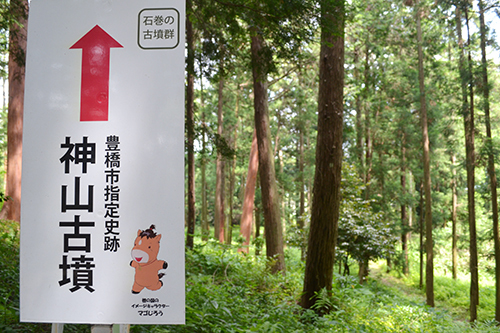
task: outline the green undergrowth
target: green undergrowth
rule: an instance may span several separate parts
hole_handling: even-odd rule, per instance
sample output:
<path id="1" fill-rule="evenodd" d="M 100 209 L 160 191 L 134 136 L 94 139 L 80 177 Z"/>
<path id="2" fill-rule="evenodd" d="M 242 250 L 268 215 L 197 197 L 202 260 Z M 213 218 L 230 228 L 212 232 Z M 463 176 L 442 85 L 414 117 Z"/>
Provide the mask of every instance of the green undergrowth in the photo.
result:
<path id="1" fill-rule="evenodd" d="M 19 323 L 19 223 L 11 221 L 0 221 L 0 332 L 10 333 L 19 332 L 50 332 L 50 325 L 42 324 Z"/>
<path id="2" fill-rule="evenodd" d="M 419 290 L 408 281 L 397 279 L 398 287 L 395 281 L 384 281 L 382 276 L 368 279 L 365 285 L 358 284 L 356 276 L 335 275 L 332 292 L 320 291 L 317 310 L 332 309 L 329 315 L 319 316 L 312 310 L 303 310 L 298 303 L 301 295 L 304 270 L 304 264 L 300 259 L 300 250 L 290 247 L 286 250 L 287 273 L 274 275 L 267 270 L 268 263 L 264 256 L 237 254 L 237 248 L 209 242 L 208 244 L 197 244 L 194 249 L 186 251 L 186 325 L 132 325 L 131 332 L 264 332 L 374 332 L 500 332 L 492 321 L 484 321 L 471 328 L 469 323 L 452 311 L 460 312 L 464 305 L 460 303 L 452 304 L 444 310 L 439 306 L 434 309 L 425 306 L 423 297 L 418 297 Z M 50 325 L 19 323 L 19 232 L 17 223 L 0 222 L 0 332 L 50 332 Z M 452 285 L 447 292 L 443 287 L 435 297 L 462 300 L 466 289 Z M 65 325 L 64 332 L 90 332 L 90 325 Z"/>
<path id="3" fill-rule="evenodd" d="M 358 284 L 356 277 L 335 275 L 332 293 L 320 292 L 318 307 L 332 309 L 329 315 L 319 316 L 312 310 L 304 310 L 298 304 L 301 292 L 304 266 L 300 259 L 300 251 L 293 248 L 286 249 L 287 275 L 271 275 L 267 269 L 266 261 L 263 257 L 247 256 L 236 253 L 236 249 L 211 243 L 207 245 L 199 245 L 186 253 L 186 325 L 176 326 L 132 326 L 131 332 L 314 332 L 483 332 L 499 332 L 493 322 L 482 322 L 472 328 L 466 321 L 459 320 L 449 312 L 427 307 L 423 299 L 410 294 L 402 293 L 399 288 L 388 286 L 375 279 L 369 279 L 365 285 Z M 412 285 L 405 288 L 413 289 Z"/>
<path id="4" fill-rule="evenodd" d="M 436 307 L 445 310 L 454 317 L 461 321 L 468 321 L 470 317 L 469 307 L 470 291 L 470 275 L 458 272 L 456 279 L 453 279 L 450 270 L 444 271 L 435 270 L 434 281 L 434 295 Z M 495 286 L 494 277 L 486 273 L 481 273 L 479 287 L 480 302 L 477 308 L 477 316 L 479 321 L 487 322 L 493 320 L 495 316 Z M 385 274 L 386 278 L 392 278 L 391 284 L 399 287 L 399 289 L 403 288 L 407 291 L 408 297 L 418 297 L 425 301 L 425 275 L 424 278 L 422 288 L 420 288 L 420 278 L 417 265 L 419 263 L 415 261 L 411 276 L 403 276 L 400 271 L 394 270 L 389 274 Z M 382 264 L 377 270 L 386 271 L 386 266 Z M 379 279 L 383 278 L 381 274 L 377 274 Z"/>

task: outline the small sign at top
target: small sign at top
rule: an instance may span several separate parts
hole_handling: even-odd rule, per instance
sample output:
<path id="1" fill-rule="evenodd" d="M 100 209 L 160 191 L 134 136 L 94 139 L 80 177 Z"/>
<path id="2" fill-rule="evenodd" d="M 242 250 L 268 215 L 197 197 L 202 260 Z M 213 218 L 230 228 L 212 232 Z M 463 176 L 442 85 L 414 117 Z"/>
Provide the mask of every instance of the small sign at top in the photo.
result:
<path id="1" fill-rule="evenodd" d="M 174 49 L 179 45 L 180 17 L 179 12 L 173 8 L 163 8 L 161 9 L 145 9 L 140 11 L 138 21 L 138 45 L 143 49 Z"/>

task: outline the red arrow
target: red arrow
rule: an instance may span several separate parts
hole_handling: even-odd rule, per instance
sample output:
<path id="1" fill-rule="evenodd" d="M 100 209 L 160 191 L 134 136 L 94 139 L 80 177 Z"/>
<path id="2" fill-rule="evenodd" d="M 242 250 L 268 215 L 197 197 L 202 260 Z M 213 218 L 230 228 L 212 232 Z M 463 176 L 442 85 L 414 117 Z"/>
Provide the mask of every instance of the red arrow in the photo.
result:
<path id="1" fill-rule="evenodd" d="M 122 48 L 122 46 L 100 27 L 97 25 L 92 29 L 73 45 L 69 49 L 82 49 L 82 63 L 81 100 L 80 121 L 108 121 L 108 116 L 109 77 L 110 59 L 110 48 Z"/>

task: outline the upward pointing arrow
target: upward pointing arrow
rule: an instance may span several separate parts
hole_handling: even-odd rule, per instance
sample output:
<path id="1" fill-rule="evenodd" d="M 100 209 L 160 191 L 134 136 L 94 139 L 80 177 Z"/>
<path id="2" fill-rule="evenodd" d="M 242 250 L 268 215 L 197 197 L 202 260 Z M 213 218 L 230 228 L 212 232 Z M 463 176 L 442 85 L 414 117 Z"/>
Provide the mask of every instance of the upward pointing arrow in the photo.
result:
<path id="1" fill-rule="evenodd" d="M 114 39 L 100 27 L 97 25 L 73 45 L 69 49 L 82 49 L 81 99 L 80 121 L 108 121 L 108 116 L 109 77 L 110 59 L 110 48 L 120 48 L 124 47 Z"/>

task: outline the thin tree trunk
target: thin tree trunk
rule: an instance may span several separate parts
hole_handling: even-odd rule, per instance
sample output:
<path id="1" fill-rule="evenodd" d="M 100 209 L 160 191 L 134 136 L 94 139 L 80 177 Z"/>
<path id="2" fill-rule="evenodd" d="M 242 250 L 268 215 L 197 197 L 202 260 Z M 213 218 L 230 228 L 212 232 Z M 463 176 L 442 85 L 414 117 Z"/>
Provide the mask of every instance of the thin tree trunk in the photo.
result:
<path id="1" fill-rule="evenodd" d="M 364 118 L 365 147 L 364 175 L 365 193 L 365 199 L 368 200 L 370 196 L 370 185 L 372 169 L 372 159 L 373 149 L 372 144 L 371 121 L 371 117 L 370 115 L 371 107 L 365 103 Z M 366 100 L 368 94 L 367 90 L 370 85 L 369 72 L 370 67 L 369 64 L 369 50 L 368 41 L 367 39 L 365 50 L 364 78 L 365 86 L 363 92 L 363 96 Z"/>
<path id="2" fill-rule="evenodd" d="M 362 93 L 361 91 L 357 93 L 355 102 L 356 114 L 356 121 L 355 125 L 356 131 L 356 154 L 358 161 L 359 168 L 358 173 L 364 181 L 364 177 L 363 148 L 363 137 L 362 114 L 362 108 L 361 104 L 362 98 Z M 354 79 L 356 82 L 360 82 L 359 59 L 359 55 L 360 51 L 359 48 L 355 47 L 354 54 Z"/>
<path id="3" fill-rule="evenodd" d="M 480 29 L 481 41 L 482 63 L 483 89 L 484 107 L 488 149 L 488 172 L 490 180 L 492 211 L 494 242 L 495 264 L 496 262 L 495 273 L 496 290 L 495 299 L 495 320 L 500 324 L 500 237 L 499 228 L 498 205 L 497 184 L 492 143 L 492 137 L 490 113 L 489 94 L 490 90 L 488 82 L 488 76 L 486 54 L 486 28 L 484 16 L 485 6 L 483 1 L 479 0 L 480 16 Z"/>
<path id="4" fill-rule="evenodd" d="M 297 221 L 297 225 L 300 230 L 303 231 L 305 225 L 304 221 L 305 217 L 305 191 L 304 168 L 305 164 L 304 151 L 305 151 L 304 147 L 305 143 L 304 136 L 305 132 L 304 119 L 304 112 L 303 99 L 302 97 L 298 100 L 297 111 L 297 129 L 299 133 L 298 148 L 298 158 L 297 160 L 299 172 L 298 180 L 299 192 L 299 207 Z M 303 79 L 303 75 L 302 68 L 303 66 L 299 58 L 299 71 L 298 75 L 299 85 L 302 89 L 304 86 Z M 304 246 L 301 246 L 301 259 L 304 260 L 305 258 L 305 250 Z M 303 244 L 305 246 L 305 239 Z"/>
<path id="5" fill-rule="evenodd" d="M 220 243 L 224 243 L 225 208 L 224 198 L 225 196 L 225 172 L 224 167 L 225 165 L 221 150 L 218 146 L 217 152 L 216 169 L 216 184 L 214 222 L 214 238 L 218 239 Z M 221 62 L 218 95 L 218 110 L 217 114 L 218 118 L 218 125 L 217 129 L 218 137 L 222 139 L 223 131 L 223 95 L 224 81 L 222 71 L 223 73 L 223 65 Z"/>
<path id="6" fill-rule="evenodd" d="M 299 228 L 304 229 L 305 207 L 305 197 L 304 166 L 304 130 L 302 126 L 299 129 L 299 150 L 298 148 L 299 159 L 298 163 L 299 163 L 299 211 Z"/>
<path id="7" fill-rule="evenodd" d="M 195 170 L 194 147 L 194 62 L 194 34 L 192 24 L 188 14 L 186 21 L 186 36 L 188 56 L 187 57 L 187 80 L 186 99 L 187 151 L 188 186 L 187 195 L 188 203 L 187 226 L 187 233 L 186 246 L 189 248 L 193 248 L 195 227 Z M 192 0 L 187 0 L 186 5 L 190 12 L 192 9 Z"/>
<path id="8" fill-rule="evenodd" d="M 321 1 L 321 41 L 319 79 L 317 145 L 316 152 L 315 171 L 310 229 L 303 290 L 301 305 L 305 308 L 310 308 L 316 303 L 316 293 L 322 289 L 331 290 L 337 238 L 340 207 L 343 119 L 344 57 L 344 26 L 345 4 L 343 0 Z"/>
<path id="9" fill-rule="evenodd" d="M 466 150 L 466 155 L 467 173 L 471 175 L 470 180 L 468 175 L 468 184 L 469 218 L 470 240 L 470 246 L 471 284 L 471 316 L 470 321 L 474 323 L 477 319 L 477 307 L 479 304 L 479 286 L 478 265 L 477 236 L 475 214 L 475 162 L 474 133 L 475 129 L 474 118 L 474 82 L 472 65 L 471 52 L 469 48 L 468 55 L 469 80 L 470 108 L 470 121 L 468 126 L 467 140 L 468 142 Z M 468 36 L 468 45 L 470 46 L 471 42 L 469 28 L 469 24 L 468 11 L 466 11 L 466 16 Z"/>
<path id="10" fill-rule="evenodd" d="M 466 151 L 467 186 L 468 192 L 468 215 L 470 244 L 469 248 L 470 254 L 470 272 L 471 276 L 470 289 L 470 321 L 473 322 L 477 320 L 477 307 L 479 300 L 478 271 L 477 244 L 477 240 L 475 220 L 475 203 L 474 194 L 475 178 L 474 174 L 475 170 L 474 131 L 474 112 L 471 61 L 469 51 L 469 66 L 467 70 L 464 49 L 464 43 L 462 37 L 462 30 L 460 10 L 457 6 L 456 15 L 458 40 L 461 51 L 459 65 L 462 84 L 462 110 L 464 121 L 465 143 Z M 468 9 L 464 8 L 465 12 L 467 28 L 469 28 L 468 19 Z M 470 94 L 470 101 L 467 101 L 468 94 Z"/>
<path id="11" fill-rule="evenodd" d="M 307 187 L 306 185 L 307 193 L 307 203 L 308 201 L 307 209 L 310 216 L 310 210 L 311 210 L 310 206 L 312 202 L 312 197 L 313 179 L 312 177 L 308 177 L 307 180 Z M 310 147 L 311 145 L 309 136 L 307 136 L 306 139 L 306 146 Z M 306 124 L 309 125 L 310 125 L 310 123 Z"/>
<path id="12" fill-rule="evenodd" d="M 408 247 L 409 231 L 406 201 L 401 204 L 401 211 L 402 233 L 401 237 L 403 258 L 403 275 L 409 275 Z M 401 181 L 402 195 L 404 199 L 406 195 L 406 140 L 406 136 L 403 132 L 402 137 L 402 143 L 401 152 L 402 156 L 401 171 Z"/>
<path id="13" fill-rule="evenodd" d="M 266 253 L 267 257 L 272 258 L 271 271 L 274 273 L 285 272 L 284 249 L 278 192 L 275 172 L 273 151 L 271 143 L 271 139 L 268 104 L 267 79 L 267 64 L 264 58 L 264 40 L 261 34 L 260 35 L 256 28 L 251 28 L 251 51 L 254 94 L 255 126 L 257 139 L 259 160 L 259 168 L 265 229 L 266 249 Z"/>
<path id="14" fill-rule="evenodd" d="M 258 240 L 261 234 L 261 201 L 254 201 L 254 205 L 255 231 L 254 239 Z M 255 255 L 259 257 L 261 250 L 262 246 L 260 240 L 255 244 Z M 256 191 L 260 191 L 260 178 L 259 173 L 257 173 L 256 186 Z"/>
<path id="15" fill-rule="evenodd" d="M 10 11 L 14 18 L 9 28 L 9 57 L 8 64 L 9 94 L 8 117 L 7 135 L 8 139 L 7 148 L 7 165 L 6 188 L 6 195 L 10 198 L 4 204 L 0 213 L 0 218 L 12 220 L 20 222 L 21 186 L 22 160 L 22 142 L 24 97 L 25 67 L 26 48 L 28 17 L 28 0 L 11 0 L 10 5 Z"/>
<path id="16" fill-rule="evenodd" d="M 457 224 L 457 205 L 458 200 L 457 191 L 457 175 L 455 165 L 455 156 L 453 155 L 451 156 L 452 170 L 452 210 L 451 214 L 452 224 L 452 276 L 455 281 L 457 279 L 458 263 L 458 247 Z"/>
<path id="17" fill-rule="evenodd" d="M 201 200 L 202 208 L 201 217 L 202 241 L 208 241 L 209 234 L 210 232 L 209 227 L 208 216 L 207 193 L 206 170 L 206 129 L 204 105 L 204 98 L 203 79 L 203 75 L 201 70 L 200 73 L 200 103 L 202 126 L 202 146 L 200 167 L 201 175 Z M 200 68 L 202 65 L 200 60 L 200 62 Z"/>
<path id="18" fill-rule="evenodd" d="M 432 220 L 431 186 L 430 163 L 430 154 L 428 130 L 427 111 L 425 91 L 422 43 L 421 16 L 421 11 L 418 7 L 418 3 L 416 3 L 417 40 L 418 46 L 418 59 L 419 79 L 420 101 L 420 114 L 422 131 L 423 149 L 424 186 L 425 198 L 425 211 L 426 233 L 426 304 L 434 308 L 434 293 L 433 258 Z"/>
<path id="19" fill-rule="evenodd" d="M 236 155 L 232 156 L 230 170 L 231 170 L 230 174 L 228 198 L 229 214 L 227 230 L 226 241 L 227 245 L 232 243 L 233 209 L 233 200 L 235 187 L 236 177 Z M 233 135 L 231 145 L 233 150 L 236 152 L 237 148 L 238 131 L 239 123 L 239 104 L 240 96 L 239 85 L 237 85 L 237 91 L 235 112 L 235 116 L 237 120 L 234 126 Z"/>
<path id="20" fill-rule="evenodd" d="M 231 244 L 232 240 L 232 213 L 233 197 L 232 195 L 234 187 L 234 169 L 232 166 L 232 161 L 227 160 L 226 163 L 228 174 L 228 182 L 227 187 L 225 192 L 226 198 L 225 202 L 226 206 L 225 210 L 228 214 L 225 214 L 225 227 L 224 240 L 225 244 Z"/>
<path id="21" fill-rule="evenodd" d="M 366 258 L 358 262 L 359 267 L 358 274 L 358 278 L 359 284 L 364 284 L 365 281 L 367 276 L 369 275 L 369 259 Z"/>
<path id="22" fill-rule="evenodd" d="M 250 153 L 248 170 L 244 196 L 241 220 L 240 225 L 240 233 L 245 240 L 243 244 L 245 246 L 239 249 L 239 252 L 249 253 L 249 248 L 252 225 L 252 220 L 253 216 L 256 182 L 258 171 L 258 152 L 256 132 L 254 131 Z"/>
<path id="23" fill-rule="evenodd" d="M 282 234 L 286 235 L 286 221 L 288 220 L 288 216 L 286 216 L 286 212 L 285 207 L 286 205 L 284 197 L 284 189 L 283 192 L 283 197 L 281 201 L 280 200 L 281 207 L 281 211 L 280 215 L 282 228 Z M 282 175 L 284 171 L 284 166 L 283 151 L 279 149 L 278 153 L 279 171 L 279 175 Z M 288 206 L 291 207 L 290 202 L 288 202 Z M 283 246 L 285 247 L 286 245 L 284 242 Z M 290 196 L 288 199 L 290 200 Z"/>
<path id="24" fill-rule="evenodd" d="M 419 222 L 419 255 L 420 259 L 419 276 L 420 277 L 419 282 L 419 288 L 422 289 L 423 287 L 424 256 L 423 252 L 424 246 L 424 230 L 425 210 L 423 196 L 423 184 L 419 183 L 419 192 L 420 196 L 419 205 L 420 209 Z"/>
<path id="25" fill-rule="evenodd" d="M 305 224 L 305 192 L 304 169 L 304 130 L 303 121 L 304 120 L 300 119 L 299 128 L 299 145 L 298 150 L 299 158 L 298 162 L 299 166 L 299 179 L 298 181 L 300 189 L 299 190 L 299 206 L 298 227 L 300 231 L 302 236 L 301 241 L 301 260 L 304 261 L 306 254 L 306 240 L 304 232 Z M 302 118 L 302 110 L 300 107 L 299 112 L 299 117 Z"/>

